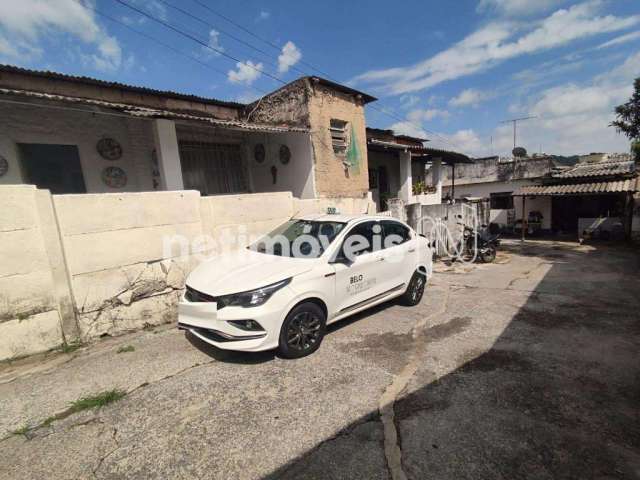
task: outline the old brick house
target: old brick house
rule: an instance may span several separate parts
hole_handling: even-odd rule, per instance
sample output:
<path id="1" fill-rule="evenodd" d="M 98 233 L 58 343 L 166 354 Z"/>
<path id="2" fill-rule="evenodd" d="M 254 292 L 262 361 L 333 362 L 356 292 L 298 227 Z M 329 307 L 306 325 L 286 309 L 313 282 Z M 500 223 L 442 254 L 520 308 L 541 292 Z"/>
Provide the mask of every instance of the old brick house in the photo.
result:
<path id="1" fill-rule="evenodd" d="M 316 76 L 301 78 L 249 105 L 49 72 L 28 70 L 6 65 L 0 67 L 0 184 L 34 184 L 55 193 L 89 193 L 195 189 L 205 195 L 289 191 L 297 198 L 343 197 L 362 197 L 368 194 L 367 154 L 364 105 L 376 98 Z"/>

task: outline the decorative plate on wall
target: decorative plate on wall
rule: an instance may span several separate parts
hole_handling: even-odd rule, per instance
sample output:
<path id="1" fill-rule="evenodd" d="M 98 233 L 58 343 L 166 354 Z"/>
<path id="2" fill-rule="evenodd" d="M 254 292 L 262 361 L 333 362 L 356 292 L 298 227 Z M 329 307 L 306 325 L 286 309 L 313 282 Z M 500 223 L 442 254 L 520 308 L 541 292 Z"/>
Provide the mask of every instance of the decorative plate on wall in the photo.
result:
<path id="1" fill-rule="evenodd" d="M 279 152 L 279 156 L 280 162 L 284 165 L 288 164 L 290 161 L 291 157 L 291 153 L 289 148 L 285 145 L 281 145 L 280 148 Z"/>
<path id="2" fill-rule="evenodd" d="M 121 146 L 115 139 L 106 137 L 98 140 L 96 147 L 99 154 L 104 158 L 111 161 L 120 159 L 122 157 L 123 151 Z"/>
<path id="3" fill-rule="evenodd" d="M 8 162 L 6 158 L 0 155 L 0 177 L 4 176 L 8 171 L 9 167 L 9 166 Z"/>
<path id="4" fill-rule="evenodd" d="M 254 158 L 257 163 L 263 163 L 265 159 L 266 155 L 265 148 L 263 144 L 256 144 L 254 148 Z"/>
<path id="5" fill-rule="evenodd" d="M 103 169 L 102 174 L 102 179 L 104 183 L 108 186 L 112 188 L 123 188 L 127 183 L 127 176 L 125 172 L 122 168 L 118 167 L 111 166 Z"/>

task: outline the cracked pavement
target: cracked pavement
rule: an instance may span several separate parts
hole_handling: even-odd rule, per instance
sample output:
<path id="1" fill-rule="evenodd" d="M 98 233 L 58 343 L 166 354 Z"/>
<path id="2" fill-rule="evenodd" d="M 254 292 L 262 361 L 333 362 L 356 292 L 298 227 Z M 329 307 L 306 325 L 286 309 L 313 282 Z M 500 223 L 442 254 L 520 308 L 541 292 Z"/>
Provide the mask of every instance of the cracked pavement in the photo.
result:
<path id="1" fill-rule="evenodd" d="M 545 242 L 507 242 L 495 265 L 439 265 L 420 306 L 409 309 L 390 302 L 332 326 L 318 353 L 292 362 L 267 353 L 251 354 L 219 352 L 174 329 L 164 327 L 106 340 L 68 355 L 49 355 L 0 367 L 0 479 L 83 478 L 218 478 L 231 479 L 284 478 L 382 479 L 463 478 L 640 478 L 640 399 L 638 354 L 640 343 L 638 254 L 628 249 Z M 65 411 L 72 400 L 116 387 L 129 393 L 120 401 L 97 410 L 75 413 L 21 435 L 11 432 Z M 124 344 L 136 347 L 133 352 L 115 353 Z"/>

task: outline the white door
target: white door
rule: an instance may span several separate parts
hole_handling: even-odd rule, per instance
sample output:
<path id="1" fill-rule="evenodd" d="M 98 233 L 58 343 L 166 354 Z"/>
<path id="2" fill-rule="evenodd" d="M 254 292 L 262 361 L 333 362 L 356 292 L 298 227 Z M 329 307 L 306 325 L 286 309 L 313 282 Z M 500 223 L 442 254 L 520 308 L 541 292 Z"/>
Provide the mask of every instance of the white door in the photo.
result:
<path id="1" fill-rule="evenodd" d="M 405 290 L 408 283 L 416 267 L 417 251 L 417 240 L 408 227 L 394 220 L 384 220 L 380 222 L 383 229 L 384 235 L 384 251 L 383 249 L 385 268 L 385 290 L 390 290 L 395 289 Z"/>
<path id="2" fill-rule="evenodd" d="M 352 263 L 341 263 L 335 264 L 336 274 L 336 315 L 342 315 L 374 301 L 385 290 L 385 264 L 383 251 L 379 248 L 382 244 L 381 230 L 377 221 L 367 221 L 355 225 L 346 235 L 342 245 L 348 245 L 353 238 L 365 239 L 369 246 L 364 246 L 353 259 Z M 378 234 L 378 241 L 374 239 Z"/>

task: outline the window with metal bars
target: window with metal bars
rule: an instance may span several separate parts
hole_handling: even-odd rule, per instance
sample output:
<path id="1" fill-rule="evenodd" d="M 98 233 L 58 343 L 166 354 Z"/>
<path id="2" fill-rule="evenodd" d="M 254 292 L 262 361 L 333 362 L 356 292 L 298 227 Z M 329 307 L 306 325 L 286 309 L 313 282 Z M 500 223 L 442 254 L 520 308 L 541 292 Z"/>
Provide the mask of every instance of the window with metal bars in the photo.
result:
<path id="1" fill-rule="evenodd" d="M 244 193 L 248 192 L 245 169 L 243 164 L 240 144 L 221 144 L 192 141 L 180 141 L 179 146 L 184 188 L 199 190 L 203 196 L 209 195 L 238 193 Z"/>
<path id="2" fill-rule="evenodd" d="M 335 154 L 341 156 L 345 156 L 348 145 L 348 122 L 342 120 L 336 119 L 331 119 L 330 122 L 330 128 L 329 128 L 331 135 L 333 149 Z"/>

